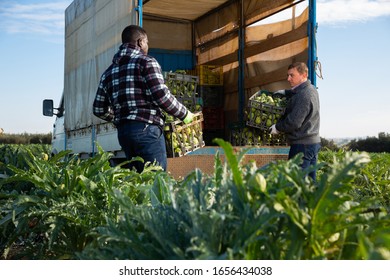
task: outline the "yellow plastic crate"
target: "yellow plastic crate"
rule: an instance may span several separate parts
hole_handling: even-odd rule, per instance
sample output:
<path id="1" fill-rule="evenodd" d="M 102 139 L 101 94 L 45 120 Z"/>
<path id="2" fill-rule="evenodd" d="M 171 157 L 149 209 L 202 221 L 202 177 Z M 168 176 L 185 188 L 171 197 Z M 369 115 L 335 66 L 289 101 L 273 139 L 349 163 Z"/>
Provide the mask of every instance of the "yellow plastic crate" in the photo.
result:
<path id="1" fill-rule="evenodd" d="M 199 76 L 199 84 L 202 85 L 223 85 L 223 70 L 221 66 L 209 65 L 198 65 L 196 68 L 198 76 Z"/>

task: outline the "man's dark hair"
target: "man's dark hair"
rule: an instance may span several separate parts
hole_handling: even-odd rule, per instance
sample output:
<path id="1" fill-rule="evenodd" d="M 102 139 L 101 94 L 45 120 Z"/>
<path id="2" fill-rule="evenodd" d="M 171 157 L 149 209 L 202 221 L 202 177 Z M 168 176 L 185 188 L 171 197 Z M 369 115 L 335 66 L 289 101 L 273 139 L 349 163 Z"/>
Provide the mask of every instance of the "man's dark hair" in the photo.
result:
<path id="1" fill-rule="evenodd" d="M 306 64 L 302 62 L 296 62 L 288 66 L 288 70 L 295 68 L 297 69 L 298 73 L 303 74 L 305 73 L 308 74 L 308 68 Z"/>
<path id="2" fill-rule="evenodd" d="M 129 25 L 123 30 L 122 35 L 122 43 L 136 43 L 138 39 L 143 38 L 145 35 L 146 37 L 146 32 L 142 27 L 135 25 Z"/>

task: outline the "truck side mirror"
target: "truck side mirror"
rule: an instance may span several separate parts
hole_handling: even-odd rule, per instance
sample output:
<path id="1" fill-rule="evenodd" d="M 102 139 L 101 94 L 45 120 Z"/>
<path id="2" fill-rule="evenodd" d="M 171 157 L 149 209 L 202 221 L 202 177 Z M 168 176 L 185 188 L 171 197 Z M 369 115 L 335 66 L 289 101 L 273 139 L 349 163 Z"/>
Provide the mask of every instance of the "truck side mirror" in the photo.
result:
<path id="1" fill-rule="evenodd" d="M 54 114 L 53 110 L 54 110 L 53 100 L 48 99 L 44 99 L 46 100 L 43 100 L 43 115 L 46 116 L 52 117 Z"/>

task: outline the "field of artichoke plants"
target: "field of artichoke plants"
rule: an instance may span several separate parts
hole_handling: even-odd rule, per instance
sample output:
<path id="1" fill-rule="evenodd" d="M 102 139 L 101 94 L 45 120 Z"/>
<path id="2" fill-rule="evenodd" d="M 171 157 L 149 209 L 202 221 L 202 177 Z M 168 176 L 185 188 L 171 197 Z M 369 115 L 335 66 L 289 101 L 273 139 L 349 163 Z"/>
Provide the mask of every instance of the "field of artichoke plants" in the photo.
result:
<path id="1" fill-rule="evenodd" d="M 318 181 L 314 184 L 305 177 L 299 166 L 299 159 L 272 163 L 264 167 L 257 167 L 254 163 L 240 164 L 246 150 L 234 154 L 231 144 L 222 140 L 215 140 L 223 149 L 226 156 L 226 162 L 220 160 L 219 156 L 215 156 L 215 172 L 211 175 L 204 174 L 198 169 L 179 182 L 155 166 L 148 166 L 142 174 L 109 164 L 110 154 L 101 151 L 93 158 L 81 160 L 65 151 L 51 158 L 49 145 L 0 145 L 0 247 L 1 259 L 91 259 L 95 260 L 102 259 L 260 259 L 268 260 L 353 259 L 390 259 L 390 154 L 378 154 L 320 151 L 318 170 Z"/>

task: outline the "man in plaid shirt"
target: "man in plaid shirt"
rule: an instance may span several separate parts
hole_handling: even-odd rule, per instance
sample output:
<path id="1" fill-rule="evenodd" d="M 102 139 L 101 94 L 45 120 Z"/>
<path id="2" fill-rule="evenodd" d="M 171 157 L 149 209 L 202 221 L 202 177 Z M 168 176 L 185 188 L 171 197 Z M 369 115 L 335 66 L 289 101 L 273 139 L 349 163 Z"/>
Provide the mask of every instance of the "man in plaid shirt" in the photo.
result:
<path id="1" fill-rule="evenodd" d="M 165 84 L 159 63 L 152 57 L 147 55 L 148 51 L 148 38 L 144 29 L 135 25 L 129 25 L 122 31 L 122 43 L 118 52 L 114 55 L 112 63 L 101 77 L 93 105 L 93 114 L 100 118 L 114 123 L 118 131 L 118 140 L 128 160 L 139 155 L 146 162 L 157 162 L 165 171 L 167 167 L 166 145 L 163 131 L 164 123 L 164 116 L 162 110 L 169 114 L 182 120 L 187 124 L 193 120 L 193 114 L 172 95 Z M 129 169 L 135 167 L 138 173 L 143 171 L 145 165 L 140 161 L 134 161 L 130 163 Z"/>

